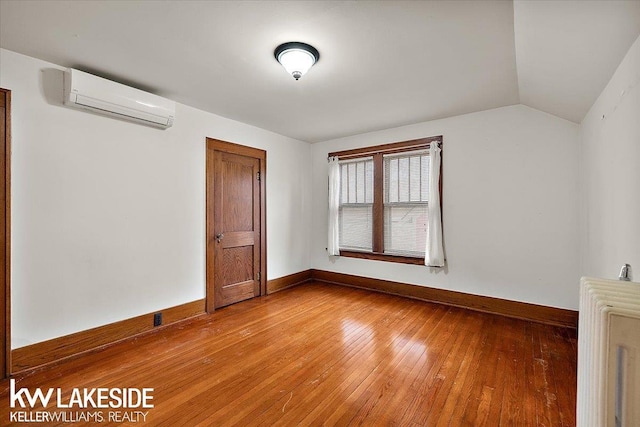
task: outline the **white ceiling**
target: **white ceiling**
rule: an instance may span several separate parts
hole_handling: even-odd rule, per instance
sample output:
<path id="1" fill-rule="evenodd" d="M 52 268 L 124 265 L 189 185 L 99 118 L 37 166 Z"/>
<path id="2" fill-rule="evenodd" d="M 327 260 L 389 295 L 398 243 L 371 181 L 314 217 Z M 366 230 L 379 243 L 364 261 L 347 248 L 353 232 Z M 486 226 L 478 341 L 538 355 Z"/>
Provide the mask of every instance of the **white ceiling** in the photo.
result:
<path id="1" fill-rule="evenodd" d="M 640 32 L 640 1 L 505 1 L 382 1 L 372 2 L 338 1 L 296 2 L 254 1 L 0 1 L 0 47 L 66 66 L 74 67 L 153 92 L 185 104 L 298 139 L 312 142 L 521 103 L 576 122 L 580 122 Z M 321 53 L 320 61 L 299 81 L 293 80 L 273 58 L 274 47 L 289 40 L 313 44 Z"/>

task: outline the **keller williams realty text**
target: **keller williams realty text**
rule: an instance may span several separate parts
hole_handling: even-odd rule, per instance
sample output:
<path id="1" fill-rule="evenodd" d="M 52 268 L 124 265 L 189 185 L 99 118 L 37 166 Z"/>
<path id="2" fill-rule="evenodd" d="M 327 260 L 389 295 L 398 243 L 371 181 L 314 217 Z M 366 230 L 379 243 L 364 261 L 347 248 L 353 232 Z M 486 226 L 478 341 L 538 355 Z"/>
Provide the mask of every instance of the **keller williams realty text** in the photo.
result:
<path id="1" fill-rule="evenodd" d="M 145 421 L 149 411 L 142 411 L 141 409 L 153 408 L 153 388 L 74 388 L 67 392 L 59 388 L 50 388 L 45 391 L 39 387 L 32 391 L 27 388 L 16 389 L 15 379 L 10 379 L 10 391 L 9 396 L 11 409 L 19 409 L 9 414 L 10 422 L 17 422 L 45 423 L 50 422 L 134 422 Z M 54 405 L 58 411 L 48 411 L 49 405 Z M 71 411 L 59 411 L 61 409 L 71 409 Z M 108 409 L 109 411 L 100 411 L 95 409 Z M 69 396 L 68 400 L 62 397 Z"/>
<path id="2" fill-rule="evenodd" d="M 66 423 L 89 422 L 95 423 L 108 422 L 114 422 L 119 423 L 128 422 L 133 423 L 146 421 L 148 412 L 136 411 L 109 411 L 105 413 L 101 411 L 79 412 L 49 411 L 10 411 L 9 421 L 13 423 Z"/>

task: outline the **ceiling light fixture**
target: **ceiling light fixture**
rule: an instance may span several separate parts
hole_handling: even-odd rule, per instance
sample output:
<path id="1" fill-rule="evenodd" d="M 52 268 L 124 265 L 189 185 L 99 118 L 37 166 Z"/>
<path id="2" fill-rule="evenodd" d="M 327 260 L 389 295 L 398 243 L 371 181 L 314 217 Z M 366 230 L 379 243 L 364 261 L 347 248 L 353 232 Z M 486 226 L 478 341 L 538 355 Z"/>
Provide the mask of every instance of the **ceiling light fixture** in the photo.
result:
<path id="1" fill-rule="evenodd" d="M 319 59 L 320 55 L 317 49 L 308 44 L 299 42 L 289 42 L 280 45 L 274 50 L 274 55 L 277 60 L 285 69 L 289 73 L 298 81 Z"/>

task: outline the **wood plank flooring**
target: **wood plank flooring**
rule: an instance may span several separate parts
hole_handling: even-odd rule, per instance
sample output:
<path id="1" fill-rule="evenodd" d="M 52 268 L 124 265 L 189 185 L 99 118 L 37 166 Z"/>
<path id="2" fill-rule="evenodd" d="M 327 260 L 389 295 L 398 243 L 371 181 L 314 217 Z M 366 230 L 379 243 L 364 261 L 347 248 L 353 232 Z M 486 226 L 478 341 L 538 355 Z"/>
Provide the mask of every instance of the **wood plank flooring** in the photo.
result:
<path id="1" fill-rule="evenodd" d="M 68 400 L 71 388 L 118 387 L 152 387 L 154 407 L 147 410 L 146 420 L 125 425 L 174 426 L 312 426 L 317 425 L 480 426 L 574 426 L 576 393 L 576 331 L 355 289 L 318 283 L 310 283 L 264 297 L 239 303 L 193 321 L 99 351 L 65 363 L 17 378 L 17 387 L 39 388 L 62 387 Z M 8 380 L 0 382 L 0 425 L 19 425 L 9 421 Z M 107 420 L 109 410 L 104 409 L 104 425 L 124 424 Z M 63 425 L 95 425 L 87 422 Z M 51 404 L 45 411 L 57 411 Z"/>

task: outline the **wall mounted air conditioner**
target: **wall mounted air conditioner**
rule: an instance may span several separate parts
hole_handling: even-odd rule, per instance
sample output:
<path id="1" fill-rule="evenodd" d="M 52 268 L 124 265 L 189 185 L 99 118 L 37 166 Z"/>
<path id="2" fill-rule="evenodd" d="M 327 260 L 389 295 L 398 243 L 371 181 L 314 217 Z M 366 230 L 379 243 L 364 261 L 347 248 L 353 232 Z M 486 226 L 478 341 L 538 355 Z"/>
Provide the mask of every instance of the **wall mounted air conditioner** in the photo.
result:
<path id="1" fill-rule="evenodd" d="M 64 74 L 64 104 L 73 107 L 87 109 L 98 113 L 117 117 L 161 128 L 172 127 L 175 114 L 175 102 L 150 93 L 102 78 L 74 69 L 68 69 Z"/>

